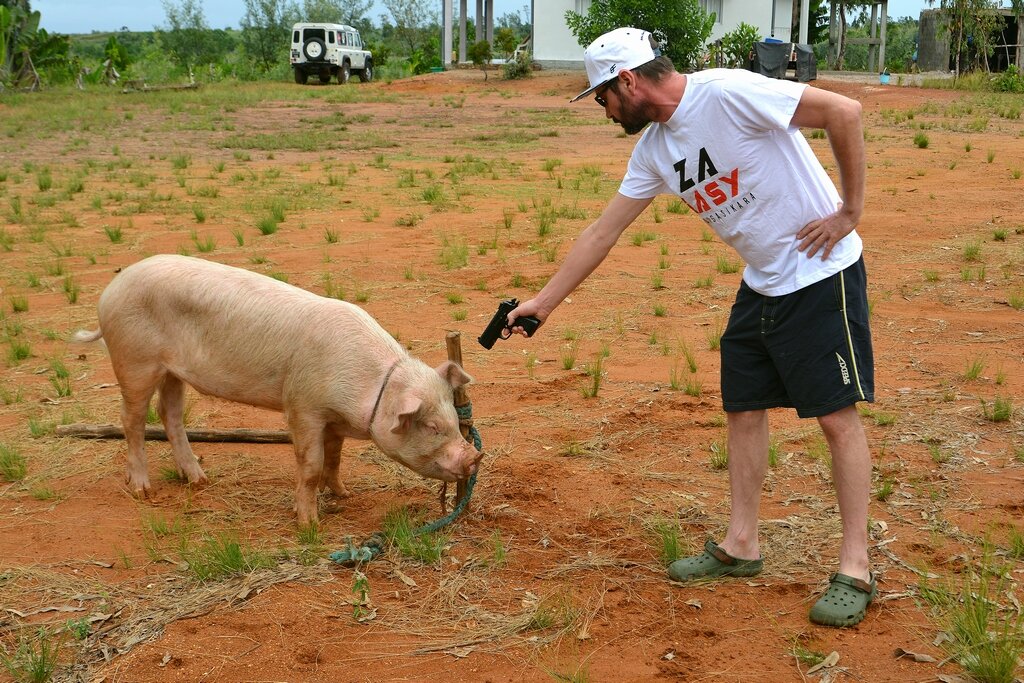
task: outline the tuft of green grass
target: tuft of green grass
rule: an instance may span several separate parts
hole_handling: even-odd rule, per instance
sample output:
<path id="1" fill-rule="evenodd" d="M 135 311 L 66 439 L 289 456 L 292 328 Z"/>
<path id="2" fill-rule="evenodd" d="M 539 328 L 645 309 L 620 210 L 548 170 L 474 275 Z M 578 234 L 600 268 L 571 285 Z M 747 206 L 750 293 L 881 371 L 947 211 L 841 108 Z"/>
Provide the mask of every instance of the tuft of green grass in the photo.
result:
<path id="1" fill-rule="evenodd" d="M 120 227 L 104 226 L 103 230 L 111 243 L 118 244 L 123 241 L 123 229 Z"/>
<path id="2" fill-rule="evenodd" d="M 34 638 L 26 637 L 19 637 L 18 645 L 11 655 L 0 649 L 0 662 L 17 683 L 45 683 L 50 682 L 57 668 L 62 639 L 51 635 L 45 628 L 40 628 Z"/>
<path id="3" fill-rule="evenodd" d="M 439 261 L 446 270 L 453 270 L 464 267 L 468 264 L 468 246 L 465 240 L 453 240 L 445 236 L 442 239 L 442 244 L 439 257 Z"/>
<path id="4" fill-rule="evenodd" d="M 201 239 L 194 230 L 190 236 L 193 243 L 198 251 L 202 253 L 208 253 L 214 251 L 216 247 L 216 244 L 212 236 L 208 234 Z"/>
<path id="5" fill-rule="evenodd" d="M 10 339 L 9 342 L 8 361 L 15 363 L 26 359 L 31 356 L 31 347 L 29 341 Z"/>
<path id="6" fill-rule="evenodd" d="M 419 534 L 415 534 L 416 524 L 408 508 L 403 506 L 390 509 L 385 515 L 383 526 L 383 531 L 389 542 L 403 556 L 420 562 L 424 564 L 435 566 L 439 564 L 449 540 L 446 534 L 436 532 Z"/>
<path id="7" fill-rule="evenodd" d="M 964 378 L 969 381 L 973 381 L 979 378 L 984 370 L 985 364 L 984 359 L 980 358 L 976 358 L 968 364 L 964 374 Z"/>
<path id="8" fill-rule="evenodd" d="M 265 236 L 276 233 L 278 229 L 278 222 L 271 216 L 267 216 L 259 220 L 257 224 L 257 228 L 261 234 Z"/>
<path id="9" fill-rule="evenodd" d="M 593 362 L 587 367 L 586 372 L 589 378 L 589 382 L 582 390 L 583 396 L 587 398 L 596 398 L 599 392 L 604 373 L 603 368 L 603 356 L 599 353 Z"/>
<path id="10" fill-rule="evenodd" d="M 0 477 L 7 481 L 12 482 L 19 481 L 25 478 L 27 471 L 27 462 L 26 458 L 11 446 L 5 444 L 0 441 Z"/>
<path id="11" fill-rule="evenodd" d="M 731 260 L 723 255 L 718 255 L 716 263 L 716 270 L 722 274 L 732 274 L 738 272 L 740 268 L 740 263 Z"/>
<path id="12" fill-rule="evenodd" d="M 999 598 L 1010 591 L 1005 572 L 998 565 L 991 545 L 987 544 L 979 567 L 968 572 L 960 589 L 948 591 L 944 596 L 942 590 L 934 591 L 938 595 L 937 606 L 944 610 L 944 618 L 950 638 L 944 645 L 951 656 L 973 680 L 983 683 L 1014 683 L 1019 667 L 1019 660 L 1024 654 L 1024 619 L 1018 610 L 1001 607 Z"/>
<path id="13" fill-rule="evenodd" d="M 227 533 L 207 537 L 198 546 L 186 548 L 182 555 L 189 567 L 189 571 L 201 582 L 209 582 L 249 573 L 257 569 L 272 566 L 274 562 L 267 555 L 242 545 L 235 535 Z"/>
<path id="14" fill-rule="evenodd" d="M 27 312 L 29 309 L 28 299 L 22 295 L 9 298 L 13 313 L 18 313 Z"/>
<path id="15" fill-rule="evenodd" d="M 882 479 L 878 488 L 875 493 L 875 499 L 881 502 L 887 501 L 891 496 L 894 491 L 894 481 L 887 477 Z"/>
<path id="16" fill-rule="evenodd" d="M 69 274 L 64 277 L 62 288 L 69 303 L 76 304 L 81 290 L 80 285 L 78 285 L 70 274 Z"/>
<path id="17" fill-rule="evenodd" d="M 976 262 L 980 260 L 981 256 L 981 243 L 978 241 L 968 243 L 964 246 L 962 254 L 964 261 L 969 262 Z"/>
<path id="18" fill-rule="evenodd" d="M 574 339 L 571 343 L 567 344 L 561 356 L 562 366 L 563 370 L 571 370 L 575 367 L 578 351 L 579 343 L 579 339 Z"/>
<path id="19" fill-rule="evenodd" d="M 492 533 L 489 539 L 490 551 L 490 557 L 488 564 L 493 567 L 501 567 L 505 565 L 507 560 L 507 548 L 499 530 L 495 529 Z"/>
<path id="20" fill-rule="evenodd" d="M 717 471 L 727 470 L 728 466 L 728 450 L 727 445 L 719 441 L 715 441 L 709 446 L 710 454 L 709 462 L 712 468 Z"/>
<path id="21" fill-rule="evenodd" d="M 929 139 L 927 135 L 923 132 L 919 132 L 915 134 L 913 141 L 914 145 L 921 149 L 926 149 L 929 145 Z"/>
<path id="22" fill-rule="evenodd" d="M 70 397 L 72 394 L 70 374 L 62 360 L 55 358 L 50 361 L 50 367 L 54 374 L 49 379 L 50 383 L 56 391 L 58 397 Z"/>
<path id="23" fill-rule="evenodd" d="M 1013 412 L 1013 408 L 1011 399 L 1000 396 L 996 396 L 992 404 L 991 410 L 989 410 L 989 406 L 987 402 L 981 399 L 982 408 L 985 419 L 994 422 L 1006 422 L 1011 419 Z"/>
<path id="24" fill-rule="evenodd" d="M 657 543 L 656 548 L 661 565 L 666 567 L 679 558 L 683 557 L 684 551 L 683 545 L 680 540 L 680 530 L 679 525 L 676 521 L 659 518 L 650 522 L 650 529 Z"/>
<path id="25" fill-rule="evenodd" d="M 329 244 L 336 244 L 339 240 L 339 234 L 337 230 L 326 228 L 324 232 L 325 241 Z"/>

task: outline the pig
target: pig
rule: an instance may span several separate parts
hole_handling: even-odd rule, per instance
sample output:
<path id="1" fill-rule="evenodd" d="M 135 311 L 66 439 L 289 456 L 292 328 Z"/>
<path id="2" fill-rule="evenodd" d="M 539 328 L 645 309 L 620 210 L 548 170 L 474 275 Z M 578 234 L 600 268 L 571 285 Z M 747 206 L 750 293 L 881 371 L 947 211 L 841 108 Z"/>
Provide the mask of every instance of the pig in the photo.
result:
<path id="1" fill-rule="evenodd" d="M 285 413 L 297 462 L 295 510 L 300 526 L 317 522 L 317 490 L 323 485 L 342 498 L 348 494 L 339 472 L 340 451 L 345 437 L 373 441 L 386 455 L 423 476 L 447 482 L 463 482 L 476 472 L 482 455 L 461 436 L 452 391 L 473 380 L 460 366 L 447 360 L 435 369 L 409 355 L 370 315 L 355 305 L 321 296 L 251 271 L 191 257 L 160 254 L 135 263 L 121 271 L 101 294 L 98 306 L 99 330 L 78 332 L 74 338 L 80 342 L 105 341 L 122 396 L 121 417 L 127 448 L 127 483 L 134 495 L 145 499 L 152 491 L 143 444 L 147 410 L 154 391 L 159 391 L 158 413 L 164 425 L 179 474 L 195 485 L 209 481 L 189 445 L 182 418 L 186 383 L 201 393 Z"/>

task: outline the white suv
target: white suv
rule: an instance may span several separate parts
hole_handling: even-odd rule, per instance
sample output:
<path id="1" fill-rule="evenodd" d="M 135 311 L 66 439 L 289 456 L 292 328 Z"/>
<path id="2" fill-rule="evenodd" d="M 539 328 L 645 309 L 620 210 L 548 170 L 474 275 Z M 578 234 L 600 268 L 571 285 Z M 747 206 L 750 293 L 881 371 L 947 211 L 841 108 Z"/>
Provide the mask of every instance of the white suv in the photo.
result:
<path id="1" fill-rule="evenodd" d="M 357 74 L 362 82 L 370 82 L 373 76 L 372 54 L 365 50 L 358 30 L 348 25 L 323 23 L 298 23 L 293 26 L 290 58 L 296 84 L 305 84 L 310 74 L 316 75 L 321 83 L 328 84 L 333 75 L 339 84 L 347 83 L 352 73 Z"/>

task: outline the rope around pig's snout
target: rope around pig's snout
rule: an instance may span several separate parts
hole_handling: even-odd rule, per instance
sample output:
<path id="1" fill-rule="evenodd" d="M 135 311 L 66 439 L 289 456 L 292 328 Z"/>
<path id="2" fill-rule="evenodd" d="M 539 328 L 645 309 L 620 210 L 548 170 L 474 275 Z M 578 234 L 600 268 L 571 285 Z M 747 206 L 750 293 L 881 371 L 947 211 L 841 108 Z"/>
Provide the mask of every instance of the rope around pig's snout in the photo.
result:
<path id="1" fill-rule="evenodd" d="M 371 561 L 382 552 L 388 541 L 386 535 L 382 530 L 373 534 L 358 547 L 354 545 L 350 537 L 346 537 L 347 547 L 330 554 L 329 559 L 344 566 L 351 566 Z M 467 481 L 465 493 L 450 513 L 435 521 L 421 526 L 412 533 L 416 536 L 434 532 L 453 522 L 464 510 L 469 503 L 478 473 L 474 472 Z M 461 424 L 467 424 L 472 418 L 472 407 L 470 402 L 456 408 Z M 470 424 L 469 431 L 474 446 L 478 452 L 482 452 L 482 441 L 478 430 Z"/>

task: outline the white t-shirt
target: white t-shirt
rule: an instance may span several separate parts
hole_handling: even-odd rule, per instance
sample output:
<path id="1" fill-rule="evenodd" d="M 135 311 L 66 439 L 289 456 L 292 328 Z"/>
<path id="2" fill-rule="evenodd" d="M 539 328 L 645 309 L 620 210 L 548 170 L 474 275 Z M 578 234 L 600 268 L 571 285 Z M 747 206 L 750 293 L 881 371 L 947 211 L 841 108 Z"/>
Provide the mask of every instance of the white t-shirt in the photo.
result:
<path id="1" fill-rule="evenodd" d="M 837 273 L 857 261 L 862 251 L 862 241 L 854 230 L 836 245 L 825 262 L 820 251 L 811 259 L 798 250 L 797 232 L 809 222 L 835 213 L 842 198 L 797 127 L 789 125 L 806 85 L 768 78 L 746 70 L 712 69 L 687 75 L 687 84 L 679 106 L 667 123 L 651 123 L 635 147 L 619 192 L 629 198 L 650 198 L 666 192 L 678 196 L 747 262 L 742 278 L 754 290 L 769 297 L 788 294 Z"/>

